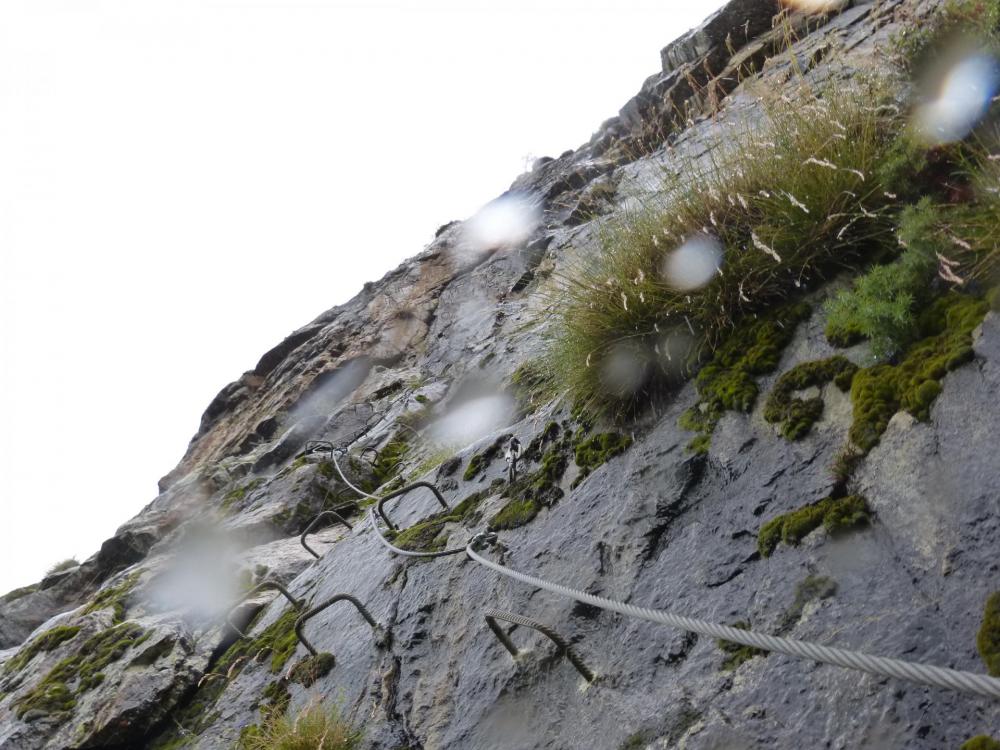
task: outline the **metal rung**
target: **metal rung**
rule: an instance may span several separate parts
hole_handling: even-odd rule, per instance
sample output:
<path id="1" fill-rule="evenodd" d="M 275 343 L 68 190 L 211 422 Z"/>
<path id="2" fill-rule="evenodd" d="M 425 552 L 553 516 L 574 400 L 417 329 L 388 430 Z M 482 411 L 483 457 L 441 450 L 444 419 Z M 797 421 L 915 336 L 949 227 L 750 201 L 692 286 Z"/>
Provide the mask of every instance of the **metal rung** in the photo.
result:
<path id="1" fill-rule="evenodd" d="M 554 642 L 559 650 L 557 655 L 564 655 L 588 682 L 594 682 L 595 674 L 587 667 L 579 656 L 567 642 L 547 625 L 515 613 L 494 609 L 484 611 L 485 620 L 493 633 L 511 655 L 516 658 L 520 653 L 507 633 L 497 624 L 496 620 L 501 620 L 531 628 L 540 632 Z"/>
<path id="2" fill-rule="evenodd" d="M 332 460 L 334 449 L 333 442 L 320 440 L 310 440 L 305 445 L 303 451 L 303 455 L 306 455 L 314 453 L 327 453 Z"/>
<path id="3" fill-rule="evenodd" d="M 300 642 L 315 656 L 318 652 L 306 637 L 303 631 L 304 626 L 307 621 L 329 607 L 341 601 L 346 601 L 352 604 L 373 629 L 377 647 L 388 646 L 389 634 L 388 630 L 379 625 L 366 608 L 357 598 L 349 594 L 337 594 L 303 614 L 298 618 L 295 624 L 295 632 Z"/>
<path id="4" fill-rule="evenodd" d="M 435 485 L 424 481 L 419 481 L 414 483 L 393 492 L 380 499 L 377 505 L 377 512 L 390 530 L 398 530 L 388 517 L 384 509 L 385 503 L 389 500 L 397 498 L 402 496 L 417 488 L 424 487 L 431 490 L 439 503 L 446 511 L 450 509 L 447 503 L 438 489 Z"/>
<path id="5" fill-rule="evenodd" d="M 279 591 L 292 604 L 295 609 L 302 609 L 302 602 L 290 593 L 284 585 L 279 582 L 271 580 L 265 580 L 245 593 L 238 602 L 231 607 L 226 616 L 226 621 L 242 638 L 247 636 L 233 623 L 231 618 L 233 613 L 242 603 L 256 594 L 263 590 L 272 589 Z"/>
<path id="6" fill-rule="evenodd" d="M 314 558 L 319 559 L 321 556 L 312 549 L 306 542 L 306 538 L 320 523 L 326 517 L 332 518 L 335 523 L 339 523 L 345 526 L 350 530 L 353 530 L 353 525 L 340 515 L 339 511 L 343 511 L 349 509 L 353 510 L 357 508 L 356 504 L 351 503 L 331 510 L 326 510 L 321 512 L 311 520 L 309 524 L 302 533 L 300 537 L 300 543 Z"/>

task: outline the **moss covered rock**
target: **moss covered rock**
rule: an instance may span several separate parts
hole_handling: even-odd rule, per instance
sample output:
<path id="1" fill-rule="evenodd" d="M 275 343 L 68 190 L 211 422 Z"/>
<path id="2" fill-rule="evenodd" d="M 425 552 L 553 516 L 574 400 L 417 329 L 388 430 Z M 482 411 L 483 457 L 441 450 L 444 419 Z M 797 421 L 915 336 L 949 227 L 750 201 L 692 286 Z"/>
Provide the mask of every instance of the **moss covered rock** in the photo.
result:
<path id="1" fill-rule="evenodd" d="M 1000 592 L 996 592 L 987 599 L 981 626 L 977 636 L 977 648 L 989 674 L 995 677 L 1000 677 Z"/>
<path id="2" fill-rule="evenodd" d="M 883 364 L 859 371 L 854 378 L 851 390 L 854 413 L 849 435 L 851 442 L 864 452 L 871 450 L 879 441 L 893 415 L 903 409 L 922 421 L 929 419 L 930 407 L 941 391 L 940 381 L 946 373 L 973 359 L 972 334 L 990 308 L 985 301 L 957 293 L 950 293 L 935 301 L 920 315 L 920 330 L 925 336 L 907 350 L 898 365 Z"/>
<path id="3" fill-rule="evenodd" d="M 769 557 L 780 542 L 795 546 L 807 535 L 822 525 L 830 534 L 836 534 L 866 525 L 870 522 L 871 514 L 866 500 L 861 496 L 853 495 L 837 499 L 828 498 L 774 518 L 767 522 L 760 528 L 758 536 L 758 550 L 763 557 Z"/>
<path id="4" fill-rule="evenodd" d="M 824 406 L 822 398 L 799 399 L 794 396 L 795 392 L 811 387 L 824 385 L 832 381 L 843 391 L 848 391 L 858 367 L 842 356 L 835 356 L 830 358 L 801 363 L 783 374 L 778 380 L 770 393 L 763 412 L 765 420 L 771 423 L 781 423 L 781 432 L 788 440 L 797 440 L 805 436 L 822 414 Z"/>

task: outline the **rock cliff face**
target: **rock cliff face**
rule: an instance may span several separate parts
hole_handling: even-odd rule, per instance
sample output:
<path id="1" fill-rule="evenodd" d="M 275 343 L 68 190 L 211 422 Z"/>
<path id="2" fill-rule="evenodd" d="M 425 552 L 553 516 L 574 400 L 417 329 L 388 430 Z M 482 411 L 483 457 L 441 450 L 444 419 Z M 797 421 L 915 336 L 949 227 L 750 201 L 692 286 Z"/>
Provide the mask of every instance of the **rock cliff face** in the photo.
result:
<path id="1" fill-rule="evenodd" d="M 423 544 L 461 544 L 506 506 L 501 439 L 515 435 L 528 450 L 521 469 L 543 488 L 545 503 L 506 511 L 509 523 L 497 523 L 504 564 L 599 595 L 856 650 L 983 672 L 975 643 L 986 597 L 997 587 L 996 539 L 1000 528 L 1000 409 L 1000 318 L 991 312 L 974 334 L 975 360 L 948 374 L 926 423 L 898 414 L 852 477 L 851 490 L 867 497 L 874 519 L 865 530 L 832 539 L 821 529 L 763 559 L 756 539 L 762 522 L 832 494 L 829 471 L 851 423 L 851 401 L 832 384 L 821 389 L 825 414 L 804 440 L 788 442 L 755 410 L 724 415 L 706 455 L 691 454 L 677 418 L 698 399 L 691 383 L 628 428 L 582 424 L 566 403 L 538 398 L 523 365 L 538 356 L 550 327 L 552 294 L 566 270 L 597 249 L 601 223 L 658 185 L 656 177 L 694 159 L 710 160 L 719 130 L 757 117 L 754 85 L 779 90 L 797 79 L 835 84 L 880 61 L 893 32 L 932 13 L 934 1 L 847 2 L 834 14 L 772 21 L 781 8 L 765 0 L 736 0 L 662 51 L 663 69 L 581 148 L 538 163 L 509 189 L 540 202 L 541 220 L 528 239 L 511 247 L 471 248 L 464 223 L 446 224 L 423 252 L 283 340 L 210 403 L 181 463 L 160 481 L 160 494 L 84 564 L 4 597 L 0 607 L 0 748 L 233 748 L 269 704 L 295 711 L 314 700 L 337 700 L 372 748 L 927 748 L 956 748 L 969 736 L 1000 728 L 1000 702 L 771 655 L 722 666 L 729 654 L 714 641 L 592 608 L 499 577 L 459 555 L 419 561 L 395 557 L 382 546 L 356 506 L 343 511 L 354 527 L 327 526 L 311 537 L 315 560 L 297 538 L 317 512 L 361 500 L 334 472 L 325 454 L 305 451 L 308 441 L 323 440 L 348 449 L 348 479 L 370 491 L 403 475 L 437 483 L 451 507 L 468 498 L 472 511 L 444 523 Z M 290 634 L 296 610 L 275 590 L 260 591 L 233 614 L 250 636 L 241 640 L 223 618 L 242 591 L 265 579 L 281 582 L 309 606 L 342 592 L 358 598 L 391 637 L 379 637 L 350 604 L 335 604 L 306 625 L 308 639 L 337 663 L 314 681 L 288 676 L 309 654 Z M 562 633 L 601 678 L 589 687 L 540 635 L 523 627 L 511 631 L 523 654 L 513 660 L 486 626 L 482 611 L 493 606 L 525 614 Z M 794 364 L 832 355 L 818 311 L 796 330 L 775 374 L 758 379 L 763 394 Z M 468 427 L 470 411 L 499 402 L 503 415 L 468 444 L 443 451 L 433 423 L 448 413 Z M 404 529 L 437 511 L 432 495 L 414 490 L 390 511 Z M 861 362 L 864 345 L 846 353 Z"/>

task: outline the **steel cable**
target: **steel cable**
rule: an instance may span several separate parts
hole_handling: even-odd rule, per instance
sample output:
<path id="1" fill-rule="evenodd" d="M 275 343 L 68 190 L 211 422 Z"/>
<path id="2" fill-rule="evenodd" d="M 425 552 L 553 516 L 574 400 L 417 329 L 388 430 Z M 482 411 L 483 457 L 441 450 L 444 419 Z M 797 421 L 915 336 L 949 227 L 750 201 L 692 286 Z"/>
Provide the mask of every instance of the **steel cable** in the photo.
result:
<path id="1" fill-rule="evenodd" d="M 597 607 L 629 616 L 708 636 L 770 651 L 878 675 L 967 692 L 1000 699 L 1000 679 L 979 674 L 871 655 L 788 638 L 773 636 L 629 604 L 586 593 L 502 566 L 480 556 L 473 548 L 479 539 L 475 537 L 466 548 L 467 555 L 474 561 L 508 578 Z"/>

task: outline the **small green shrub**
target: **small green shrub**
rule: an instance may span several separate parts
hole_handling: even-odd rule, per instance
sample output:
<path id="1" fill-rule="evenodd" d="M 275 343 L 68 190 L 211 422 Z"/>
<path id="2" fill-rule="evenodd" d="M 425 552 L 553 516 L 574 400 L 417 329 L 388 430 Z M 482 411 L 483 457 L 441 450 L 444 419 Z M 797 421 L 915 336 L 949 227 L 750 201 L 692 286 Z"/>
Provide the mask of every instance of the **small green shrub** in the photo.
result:
<path id="1" fill-rule="evenodd" d="M 996 677 L 1000 677 L 1000 592 L 996 592 L 987 599 L 981 626 L 977 636 L 977 646 L 979 653 L 985 664 L 990 675 Z"/>
<path id="2" fill-rule="evenodd" d="M 337 707 L 328 707 L 312 702 L 292 718 L 281 714 L 273 714 L 260 725 L 257 731 L 247 732 L 241 736 L 240 745 L 241 750 L 357 750 L 363 738 L 363 733 L 351 727 Z"/>
<path id="3" fill-rule="evenodd" d="M 914 206 L 909 206 L 902 213 L 899 224 L 899 237 L 907 249 L 891 264 L 878 266 L 856 280 L 852 290 L 841 292 L 827 303 L 827 336 L 832 344 L 858 333 L 870 340 L 873 353 L 882 358 L 902 349 L 914 339 L 917 333 L 915 310 L 918 305 L 926 301 L 937 266 L 936 253 L 939 247 L 931 238 L 930 228 L 937 219 L 936 210 L 927 198 Z"/>
<path id="4" fill-rule="evenodd" d="M 918 24 L 906 24 L 892 39 L 892 46 L 904 68 L 916 70 L 934 58 L 934 53 L 946 39 L 960 35 L 974 35 L 982 41 L 996 43 L 1000 38 L 1000 3 L 995 0 L 949 0 L 940 6 L 932 16 Z"/>
<path id="5" fill-rule="evenodd" d="M 747 661 L 757 656 L 767 656 L 768 652 L 754 647 L 748 646 L 725 640 L 719 638 L 716 645 L 727 655 L 721 664 L 722 671 L 731 671 Z M 749 623 L 741 621 L 732 624 L 732 627 L 744 630 L 749 630 Z"/>
<path id="6" fill-rule="evenodd" d="M 758 534 L 758 550 L 763 557 L 769 557 L 780 542 L 795 546 L 807 535 L 822 525 L 830 534 L 836 534 L 868 524 L 872 517 L 866 501 L 862 496 L 853 495 L 841 498 L 827 498 L 794 511 L 778 516 L 762 525 Z"/>
<path id="7" fill-rule="evenodd" d="M 858 367 L 844 357 L 835 356 L 825 359 L 801 363 L 783 374 L 776 382 L 765 405 L 763 415 L 769 423 L 781 423 L 782 434 L 789 440 L 797 440 L 805 436 L 822 414 L 824 406 L 822 398 L 800 399 L 792 395 L 797 391 L 816 386 L 821 386 L 832 381 L 843 391 L 848 391 Z"/>

